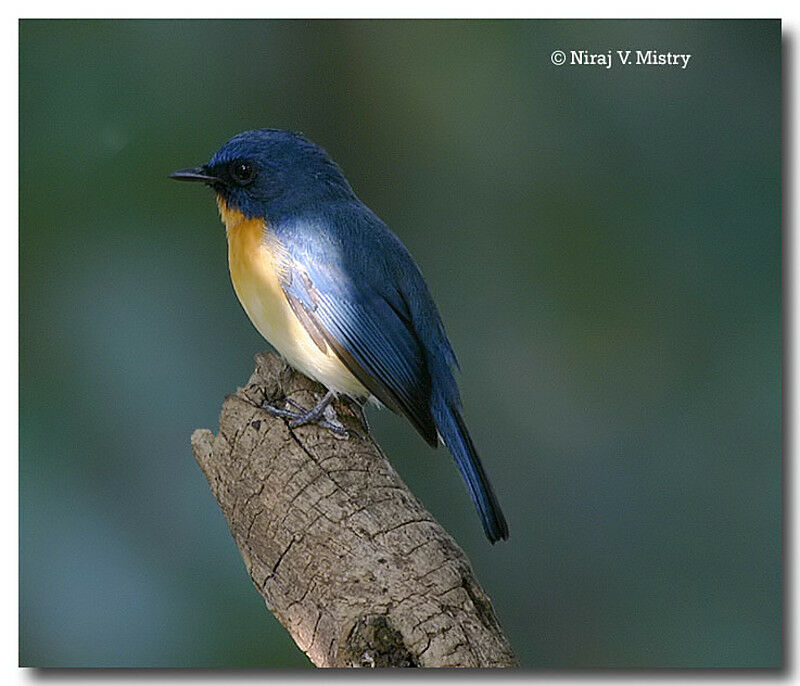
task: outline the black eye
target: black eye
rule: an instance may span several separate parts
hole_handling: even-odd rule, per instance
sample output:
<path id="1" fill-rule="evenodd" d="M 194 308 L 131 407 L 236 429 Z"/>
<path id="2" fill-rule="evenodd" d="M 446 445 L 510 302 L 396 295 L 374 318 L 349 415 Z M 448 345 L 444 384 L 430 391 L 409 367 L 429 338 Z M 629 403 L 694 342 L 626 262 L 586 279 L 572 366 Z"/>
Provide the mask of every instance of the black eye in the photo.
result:
<path id="1" fill-rule="evenodd" d="M 255 178 L 255 171 L 253 165 L 245 161 L 239 160 L 232 163 L 229 168 L 230 174 L 234 181 L 243 186 L 248 184 Z"/>

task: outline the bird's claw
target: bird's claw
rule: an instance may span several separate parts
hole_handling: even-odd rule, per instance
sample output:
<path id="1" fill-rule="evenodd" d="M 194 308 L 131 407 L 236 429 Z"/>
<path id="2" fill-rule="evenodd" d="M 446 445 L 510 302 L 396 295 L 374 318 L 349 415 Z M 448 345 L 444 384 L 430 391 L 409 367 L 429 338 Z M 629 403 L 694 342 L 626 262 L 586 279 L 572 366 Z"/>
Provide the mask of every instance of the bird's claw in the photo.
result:
<path id="1" fill-rule="evenodd" d="M 311 409 L 306 409 L 291 398 L 286 398 L 286 403 L 296 408 L 296 412 L 276 407 L 267 403 L 261 406 L 271 415 L 289 420 L 289 428 L 296 428 L 305 424 L 314 423 L 339 435 L 347 436 L 347 431 L 338 419 L 331 403 L 335 396 L 331 390 Z"/>

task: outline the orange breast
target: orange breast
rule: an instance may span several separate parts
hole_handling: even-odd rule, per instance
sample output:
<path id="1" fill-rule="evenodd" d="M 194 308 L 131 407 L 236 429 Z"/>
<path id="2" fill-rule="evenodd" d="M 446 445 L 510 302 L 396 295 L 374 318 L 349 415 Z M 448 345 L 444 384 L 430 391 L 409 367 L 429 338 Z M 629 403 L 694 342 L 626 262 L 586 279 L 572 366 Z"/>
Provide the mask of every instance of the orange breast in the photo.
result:
<path id="1" fill-rule="evenodd" d="M 333 390 L 354 397 L 365 397 L 370 394 L 349 371 L 329 347 L 324 353 L 313 340 L 291 309 L 282 289 L 280 276 L 287 264 L 287 256 L 281 244 L 262 219 L 248 219 L 241 212 L 229 208 L 222 199 L 218 199 L 220 213 L 226 228 L 229 251 L 229 268 L 235 292 L 251 321 L 264 338 L 295 368 Z"/>

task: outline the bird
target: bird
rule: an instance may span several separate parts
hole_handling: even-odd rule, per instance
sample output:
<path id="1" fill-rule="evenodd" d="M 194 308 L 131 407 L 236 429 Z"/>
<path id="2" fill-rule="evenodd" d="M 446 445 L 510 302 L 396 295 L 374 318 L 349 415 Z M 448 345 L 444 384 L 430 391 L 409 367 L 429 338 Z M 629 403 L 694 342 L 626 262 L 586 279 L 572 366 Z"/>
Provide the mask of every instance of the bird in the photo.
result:
<path id="1" fill-rule="evenodd" d="M 290 365 L 328 390 L 310 410 L 295 404 L 296 412 L 264 404 L 269 413 L 289 420 L 292 427 L 314 422 L 337 429 L 326 417 L 325 409 L 339 396 L 349 397 L 361 410 L 368 399 L 405 416 L 428 444 L 435 448 L 441 442 L 448 448 L 473 500 L 490 543 L 509 538 L 508 525 L 463 418 L 460 394 L 454 375 L 458 363 L 435 302 L 416 263 L 399 238 L 357 196 L 339 167 L 322 148 L 300 133 L 267 127 L 243 132 L 228 140 L 205 165 L 174 171 L 171 179 L 202 183 L 213 189 L 227 238 L 229 270 L 235 293 L 254 327 Z"/>

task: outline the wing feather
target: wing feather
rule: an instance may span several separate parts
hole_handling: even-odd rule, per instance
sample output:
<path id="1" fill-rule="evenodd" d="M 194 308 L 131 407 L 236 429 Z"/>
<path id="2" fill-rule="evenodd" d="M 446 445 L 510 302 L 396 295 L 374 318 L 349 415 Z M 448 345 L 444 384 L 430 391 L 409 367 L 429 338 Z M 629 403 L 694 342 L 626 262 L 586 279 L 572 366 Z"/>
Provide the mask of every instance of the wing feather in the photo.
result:
<path id="1" fill-rule="evenodd" d="M 288 255 L 282 286 L 291 307 L 318 347 L 329 346 L 357 379 L 386 406 L 406 416 L 429 444 L 437 445 L 437 431 L 429 407 L 431 384 L 423 350 L 408 320 L 376 289 L 365 283 L 355 284 L 343 269 L 304 258 L 302 264 Z"/>

